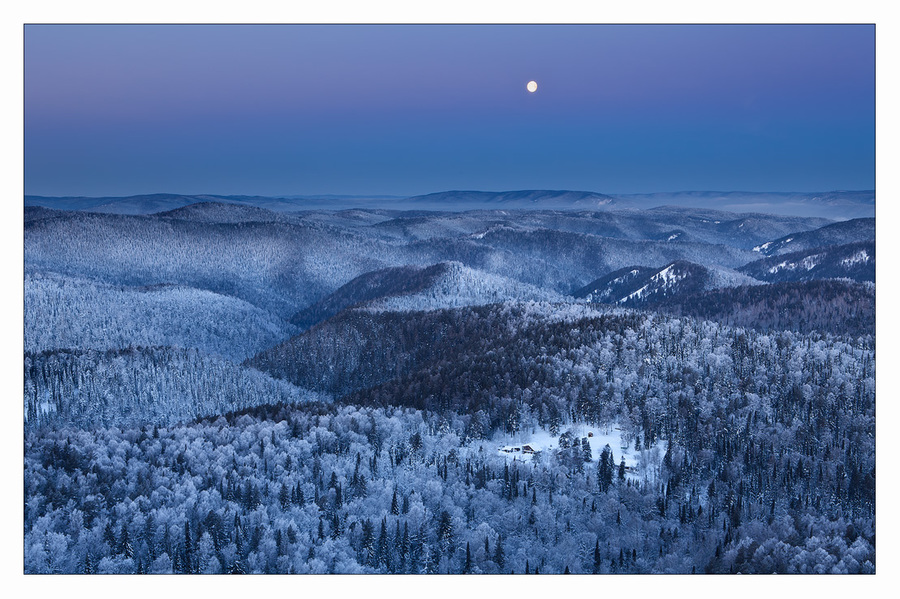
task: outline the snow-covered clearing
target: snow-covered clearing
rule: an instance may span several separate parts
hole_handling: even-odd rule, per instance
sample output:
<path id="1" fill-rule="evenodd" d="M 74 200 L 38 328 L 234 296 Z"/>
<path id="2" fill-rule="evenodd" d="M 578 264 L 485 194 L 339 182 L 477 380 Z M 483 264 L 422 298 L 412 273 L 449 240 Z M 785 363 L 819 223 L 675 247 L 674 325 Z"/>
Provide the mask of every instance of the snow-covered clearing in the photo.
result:
<path id="1" fill-rule="evenodd" d="M 617 469 L 623 458 L 626 466 L 626 476 L 632 480 L 655 479 L 666 450 L 666 440 L 660 440 L 648 449 L 635 450 L 633 439 L 630 443 L 623 437 L 623 432 L 617 423 L 601 426 L 579 422 L 560 427 L 560 435 L 553 435 L 545 428 L 536 428 L 513 435 L 505 434 L 496 435 L 490 440 L 478 442 L 471 447 L 474 451 L 495 452 L 509 459 L 529 463 L 533 460 L 535 451 L 549 453 L 559 449 L 559 437 L 569 431 L 580 446 L 583 438 L 587 438 L 591 451 L 591 463 L 596 465 L 605 446 L 609 445 L 613 455 L 614 463 Z"/>

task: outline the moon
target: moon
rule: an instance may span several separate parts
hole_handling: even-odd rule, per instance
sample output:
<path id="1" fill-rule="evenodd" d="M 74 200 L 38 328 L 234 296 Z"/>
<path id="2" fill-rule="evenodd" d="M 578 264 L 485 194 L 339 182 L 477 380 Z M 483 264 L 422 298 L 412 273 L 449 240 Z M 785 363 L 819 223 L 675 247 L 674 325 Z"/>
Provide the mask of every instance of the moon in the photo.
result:
<path id="1" fill-rule="evenodd" d="M 534 93 L 537 89 L 538 86 L 536 81 L 532 80 L 527 83 L 526 88 L 530 93 Z"/>

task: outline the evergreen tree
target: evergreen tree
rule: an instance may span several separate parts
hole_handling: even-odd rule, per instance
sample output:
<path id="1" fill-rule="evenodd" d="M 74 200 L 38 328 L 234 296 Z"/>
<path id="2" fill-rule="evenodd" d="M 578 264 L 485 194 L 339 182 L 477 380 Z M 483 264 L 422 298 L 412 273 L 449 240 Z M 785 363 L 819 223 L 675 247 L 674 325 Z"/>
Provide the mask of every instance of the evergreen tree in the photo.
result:
<path id="1" fill-rule="evenodd" d="M 191 533 L 189 521 L 185 521 L 184 530 L 183 558 L 182 569 L 182 573 L 195 573 L 196 568 L 194 566 L 194 542 Z"/>
<path id="2" fill-rule="evenodd" d="M 438 539 L 442 547 L 442 551 L 446 551 L 446 548 L 452 543 L 453 529 L 452 519 L 448 511 L 445 510 L 441 512 L 438 529 Z"/>
<path id="3" fill-rule="evenodd" d="M 341 534 L 341 524 L 340 519 L 337 513 L 335 513 L 332 518 L 332 528 L 331 535 L 332 539 L 337 539 Z"/>
<path id="4" fill-rule="evenodd" d="M 384 517 L 381 523 L 380 530 L 376 544 L 375 557 L 375 561 L 378 567 L 386 568 L 389 560 L 388 555 L 388 539 L 386 519 Z"/>
<path id="5" fill-rule="evenodd" d="M 603 449 L 598 464 L 598 486 L 601 492 L 608 491 L 611 485 L 613 477 L 613 458 L 610 446 L 606 444 Z"/>
<path id="6" fill-rule="evenodd" d="M 134 551 L 129 537 L 127 525 L 123 523 L 120 538 L 119 547 L 118 549 L 120 554 L 127 559 L 134 558 Z"/>
<path id="7" fill-rule="evenodd" d="M 470 574 L 472 571 L 472 559 L 471 555 L 469 541 L 466 544 L 466 556 L 464 565 L 463 570 L 463 574 Z"/>
<path id="8" fill-rule="evenodd" d="M 502 571 L 505 564 L 505 557 L 503 547 L 503 539 L 501 534 L 498 534 L 495 549 L 493 561 L 497 564 L 498 568 Z"/>
<path id="9" fill-rule="evenodd" d="M 363 522 L 362 527 L 361 550 L 360 548 L 361 558 L 361 564 L 376 566 L 375 551 L 375 541 L 374 528 L 371 520 L 367 518 Z"/>

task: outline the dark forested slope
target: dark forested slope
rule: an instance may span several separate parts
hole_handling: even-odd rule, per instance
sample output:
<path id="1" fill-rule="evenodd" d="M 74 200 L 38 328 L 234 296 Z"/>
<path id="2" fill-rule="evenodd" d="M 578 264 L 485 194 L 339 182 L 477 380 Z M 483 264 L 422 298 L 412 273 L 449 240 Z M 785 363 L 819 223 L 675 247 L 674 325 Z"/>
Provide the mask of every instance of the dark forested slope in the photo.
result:
<path id="1" fill-rule="evenodd" d="M 875 290 L 873 285 L 843 280 L 816 280 L 817 281 L 775 283 L 767 285 L 742 286 L 715 290 L 673 298 L 655 306 L 654 309 L 673 314 L 712 320 L 731 326 L 748 327 L 767 331 L 790 330 L 802 332 L 816 331 L 842 335 L 875 335 Z"/>

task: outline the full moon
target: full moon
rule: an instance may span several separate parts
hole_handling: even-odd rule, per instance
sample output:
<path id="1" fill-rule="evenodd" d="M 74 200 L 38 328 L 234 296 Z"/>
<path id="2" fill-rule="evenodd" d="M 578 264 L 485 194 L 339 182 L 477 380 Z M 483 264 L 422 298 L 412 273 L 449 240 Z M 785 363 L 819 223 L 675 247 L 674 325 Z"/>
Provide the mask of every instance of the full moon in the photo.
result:
<path id="1" fill-rule="evenodd" d="M 537 89 L 537 85 L 536 81 L 532 80 L 527 83 L 526 88 L 529 92 L 534 93 Z"/>

